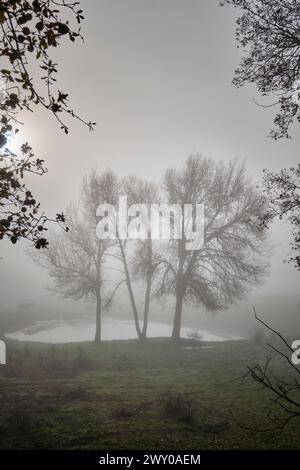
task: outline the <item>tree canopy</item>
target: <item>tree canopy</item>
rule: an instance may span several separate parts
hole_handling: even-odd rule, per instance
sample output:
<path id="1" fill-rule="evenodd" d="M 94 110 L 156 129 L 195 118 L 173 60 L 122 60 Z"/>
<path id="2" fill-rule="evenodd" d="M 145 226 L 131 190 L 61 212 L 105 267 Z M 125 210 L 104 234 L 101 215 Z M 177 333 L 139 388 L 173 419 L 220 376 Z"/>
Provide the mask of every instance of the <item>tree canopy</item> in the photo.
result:
<path id="1" fill-rule="evenodd" d="M 47 171 L 44 159 L 35 157 L 33 150 L 27 142 L 22 145 L 18 156 L 11 150 L 9 142 L 19 130 L 20 122 L 19 113 L 26 110 L 33 112 L 35 107 L 39 106 L 52 114 L 56 119 L 64 132 L 68 134 L 68 127 L 65 121 L 66 116 L 78 119 L 92 130 L 95 123 L 81 119 L 69 105 L 68 94 L 57 86 L 58 65 L 51 59 L 51 49 L 59 47 L 66 39 L 72 42 L 81 37 L 80 24 L 83 18 L 82 11 L 79 7 L 79 2 L 59 0 L 2 0 L 0 4 L 0 55 L 1 59 L 0 80 L 1 91 L 0 102 L 0 239 L 9 238 L 13 244 L 21 238 L 25 238 L 33 242 L 38 249 L 47 245 L 45 222 L 50 219 L 41 211 L 39 203 L 24 183 L 24 175 L 29 172 L 42 175 Z M 63 224 L 65 219 L 63 214 L 56 214 L 56 221 Z"/>
<path id="2" fill-rule="evenodd" d="M 250 82 L 255 84 L 259 92 L 263 95 L 272 97 L 272 101 L 268 106 L 273 106 L 279 108 L 274 120 L 274 127 L 269 134 L 275 139 L 290 136 L 289 129 L 294 121 L 300 121 L 299 95 L 300 91 L 300 6 L 298 0 L 222 0 L 220 5 L 229 4 L 241 11 L 237 21 L 236 38 L 238 45 L 243 51 L 243 56 L 234 78 L 233 82 L 238 88 Z"/>
<path id="3" fill-rule="evenodd" d="M 288 169 L 284 168 L 277 173 L 272 172 L 268 170 L 264 170 L 263 185 L 263 196 L 266 209 L 261 218 L 260 227 L 262 228 L 269 227 L 271 223 L 274 219 L 285 220 L 289 222 L 292 228 L 292 238 L 290 254 L 287 257 L 287 261 L 293 263 L 296 268 L 300 271 L 300 164 L 294 167 Z"/>

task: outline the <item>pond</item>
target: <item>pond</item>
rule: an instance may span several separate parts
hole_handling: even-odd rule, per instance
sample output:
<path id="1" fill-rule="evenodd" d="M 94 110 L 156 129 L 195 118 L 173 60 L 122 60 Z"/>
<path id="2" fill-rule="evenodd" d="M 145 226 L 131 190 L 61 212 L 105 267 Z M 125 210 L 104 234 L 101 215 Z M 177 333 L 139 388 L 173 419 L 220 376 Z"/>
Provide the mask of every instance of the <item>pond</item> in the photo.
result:
<path id="1" fill-rule="evenodd" d="M 51 320 L 53 321 L 39 321 L 32 326 L 26 329 L 7 334 L 6 337 L 23 341 L 47 342 L 52 343 L 62 343 L 86 341 L 90 341 L 94 339 L 95 329 L 95 323 L 81 320 L 67 321 L 62 322 Z M 104 317 L 102 323 L 102 340 L 120 340 L 133 339 L 137 338 L 134 322 L 130 320 L 113 319 L 108 317 Z M 199 330 L 196 332 L 192 328 L 182 327 L 181 336 L 186 338 L 190 337 L 196 333 L 196 339 L 204 341 L 220 341 L 240 339 L 229 335 L 218 335 L 204 331 Z M 155 322 L 149 322 L 147 337 L 170 337 L 172 329 L 172 325 Z"/>

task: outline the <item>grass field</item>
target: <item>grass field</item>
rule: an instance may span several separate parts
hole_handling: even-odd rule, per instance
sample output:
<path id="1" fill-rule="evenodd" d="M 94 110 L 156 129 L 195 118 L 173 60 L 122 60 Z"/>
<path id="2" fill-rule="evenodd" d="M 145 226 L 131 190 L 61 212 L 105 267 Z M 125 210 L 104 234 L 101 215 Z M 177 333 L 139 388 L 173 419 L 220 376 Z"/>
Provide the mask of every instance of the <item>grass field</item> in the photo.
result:
<path id="1" fill-rule="evenodd" d="M 115 341 L 101 344 L 83 343 L 63 345 L 27 344 L 14 342 L 8 343 L 8 365 L 0 367 L 0 449 L 233 449 L 291 449 L 300 448 L 300 423 L 295 420 L 282 431 L 275 430 L 264 432 L 259 431 L 274 426 L 266 417 L 269 395 L 249 379 L 242 380 L 246 367 L 264 359 L 267 354 L 265 348 L 246 341 L 201 344 L 186 340 L 176 346 L 165 340 L 153 340 L 143 343 L 132 341 Z M 277 372 L 285 374 L 284 364 L 274 359 L 274 367 Z"/>

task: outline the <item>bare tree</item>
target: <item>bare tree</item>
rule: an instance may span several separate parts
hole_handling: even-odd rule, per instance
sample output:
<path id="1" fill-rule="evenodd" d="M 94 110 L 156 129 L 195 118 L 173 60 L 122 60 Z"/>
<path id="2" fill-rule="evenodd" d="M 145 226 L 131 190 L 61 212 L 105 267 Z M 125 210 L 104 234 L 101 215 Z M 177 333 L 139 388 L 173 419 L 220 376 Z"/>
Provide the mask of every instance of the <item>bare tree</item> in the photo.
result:
<path id="1" fill-rule="evenodd" d="M 139 318 L 139 314 L 132 284 L 130 269 L 128 269 L 128 252 L 125 250 L 129 243 L 124 243 L 119 239 L 120 252 L 130 298 L 133 311 L 136 322 L 137 332 L 140 339 L 146 339 L 148 324 L 150 307 L 151 293 L 155 276 L 157 272 L 160 262 L 156 255 L 155 243 L 151 238 L 151 227 L 148 226 L 147 239 L 133 240 L 133 254 L 129 259 L 129 263 L 132 267 L 132 271 L 134 280 L 143 281 L 146 285 L 144 298 L 143 313 L 143 325 L 140 329 Z M 134 176 L 131 176 L 124 179 L 122 185 L 122 190 L 127 196 L 129 204 L 144 204 L 150 215 L 150 206 L 154 203 L 158 203 L 159 196 L 157 187 L 154 183 L 145 181 Z"/>
<path id="2" fill-rule="evenodd" d="M 291 252 L 288 258 L 288 262 L 292 262 L 297 269 L 300 270 L 300 165 L 287 169 L 285 168 L 276 173 L 264 169 L 263 186 L 263 195 L 265 210 L 260 219 L 260 227 L 263 229 L 269 227 L 274 220 L 284 220 L 290 223 L 292 230 L 292 235 L 293 241 L 291 244 Z"/>
<path id="3" fill-rule="evenodd" d="M 152 285 L 155 273 L 157 269 L 157 261 L 154 256 L 153 242 L 148 231 L 148 237 L 144 240 L 138 239 L 122 238 L 117 227 L 116 234 L 116 243 L 113 251 L 110 256 L 116 259 L 119 265 L 110 268 L 118 271 L 122 277 L 119 282 L 124 282 L 127 288 L 128 293 L 133 315 L 134 322 L 138 338 L 145 339 L 147 335 L 147 328 L 148 324 Z M 110 202 L 117 207 L 119 196 L 126 196 L 128 206 L 136 204 L 143 204 L 149 209 L 151 203 L 157 200 L 158 196 L 158 189 L 155 184 L 143 180 L 135 176 L 131 176 L 118 180 L 115 175 L 114 200 Z M 146 284 L 142 313 L 140 312 L 137 300 L 135 283 L 140 283 L 140 280 Z M 144 320 L 141 328 L 140 321 L 141 316 Z"/>
<path id="4" fill-rule="evenodd" d="M 156 256 L 153 240 L 150 237 L 146 240 L 137 240 L 132 259 L 132 266 L 134 278 L 139 281 L 144 281 L 146 287 L 145 288 L 143 311 L 143 321 L 140 338 L 142 339 L 146 339 L 150 310 L 151 297 L 153 293 L 153 285 L 158 269 L 160 263 Z"/>
<path id="5" fill-rule="evenodd" d="M 164 177 L 164 190 L 168 204 L 178 204 L 183 208 L 184 204 L 204 204 L 205 218 L 205 235 L 203 249 L 191 251 L 186 249 L 184 232 L 181 239 L 170 241 L 166 250 L 161 253 L 160 276 L 160 283 L 157 291 L 158 295 L 173 294 L 176 300 L 172 336 L 174 340 L 180 339 L 183 305 L 185 301 L 196 305 L 202 304 L 209 310 L 213 311 L 227 308 L 234 300 L 242 298 L 246 293 L 249 287 L 260 283 L 267 270 L 265 259 L 265 236 L 257 228 L 256 218 L 261 211 L 261 200 L 247 176 L 244 165 L 239 165 L 235 162 L 225 165 L 197 155 L 191 155 L 181 170 L 169 169 Z"/>
<path id="6" fill-rule="evenodd" d="M 150 238 L 146 240 L 134 240 L 122 239 L 117 228 L 116 232 L 115 239 L 107 239 L 106 243 L 110 249 L 109 251 L 110 263 L 105 268 L 115 273 L 116 284 L 113 293 L 123 285 L 126 285 L 130 301 L 136 330 L 139 338 L 146 338 L 151 294 L 151 288 L 155 271 L 154 260 L 152 254 L 152 242 Z M 109 204 L 118 209 L 119 195 L 127 196 L 128 200 L 128 205 L 135 204 L 142 204 L 149 205 L 156 197 L 157 193 L 157 189 L 155 185 L 144 181 L 134 176 L 128 177 L 121 180 L 113 171 L 109 170 L 99 174 L 95 171 L 90 174 L 89 178 L 85 180 L 83 187 L 83 198 L 86 217 L 95 233 L 97 224 L 99 220 L 97 213 L 97 209 L 100 204 Z M 143 312 L 143 327 L 140 326 L 140 314 L 135 292 L 134 283 L 137 281 L 145 281 L 146 285 Z"/>
<path id="7" fill-rule="evenodd" d="M 102 310 L 109 306 L 120 284 L 115 285 L 110 293 L 105 293 L 104 288 L 105 281 L 104 274 L 104 265 L 113 241 L 98 239 L 96 235 L 96 207 L 101 193 L 102 201 L 108 199 L 111 192 L 111 174 L 108 172 L 101 175 L 101 178 L 97 179 L 97 187 L 94 173 L 85 178 L 82 190 L 82 205 L 72 205 L 67 209 L 68 217 L 68 232 L 58 233 L 53 234 L 48 248 L 42 252 L 40 257 L 32 256 L 35 261 L 47 269 L 54 282 L 52 290 L 72 299 L 92 298 L 96 299 L 96 323 L 95 342 L 101 342 L 101 320 Z"/>

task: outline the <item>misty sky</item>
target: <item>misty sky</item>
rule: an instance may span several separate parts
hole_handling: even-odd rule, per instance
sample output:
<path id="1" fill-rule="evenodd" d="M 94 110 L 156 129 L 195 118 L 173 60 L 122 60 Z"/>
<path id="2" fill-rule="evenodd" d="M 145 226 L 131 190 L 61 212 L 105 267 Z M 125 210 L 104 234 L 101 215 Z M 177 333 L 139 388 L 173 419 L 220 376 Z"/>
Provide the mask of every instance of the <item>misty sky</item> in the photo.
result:
<path id="1" fill-rule="evenodd" d="M 49 173 L 41 178 L 36 176 L 29 179 L 32 189 L 49 215 L 61 210 L 71 201 L 77 199 L 83 175 L 96 165 L 100 171 L 110 167 L 121 175 L 134 173 L 142 177 L 159 180 L 170 165 L 181 166 L 189 153 L 196 151 L 218 160 L 246 159 L 249 172 L 258 183 L 261 179 L 261 169 L 266 168 L 276 170 L 299 163 L 299 125 L 291 129 L 293 140 L 276 142 L 267 137 L 272 125 L 275 109 L 259 108 L 253 99 L 266 103 L 250 86 L 237 90 L 231 82 L 241 54 L 235 47 L 235 11 L 231 8 L 220 8 L 218 0 L 82 0 L 82 6 L 86 19 L 83 25 L 84 44 L 67 45 L 56 52 L 60 67 L 60 89 L 69 93 L 74 107 L 83 117 L 98 122 L 93 134 L 76 122 L 71 123 L 71 133 L 66 137 L 51 116 L 43 112 L 27 117 L 21 136 L 32 144 L 37 155 L 46 158 Z M 2 306 L 13 307 L 21 300 L 32 301 L 49 296 L 43 287 L 49 282 L 46 272 L 40 270 L 24 253 L 25 242 L 13 247 L 9 242 L 1 242 L 0 255 L 6 258 L 0 262 L 0 294 Z M 287 229 L 282 225 L 273 229 L 273 243 L 277 244 L 272 262 L 272 272 L 262 291 L 299 294 L 299 275 L 292 266 L 283 265 L 282 261 L 288 250 Z"/>

